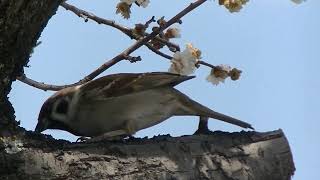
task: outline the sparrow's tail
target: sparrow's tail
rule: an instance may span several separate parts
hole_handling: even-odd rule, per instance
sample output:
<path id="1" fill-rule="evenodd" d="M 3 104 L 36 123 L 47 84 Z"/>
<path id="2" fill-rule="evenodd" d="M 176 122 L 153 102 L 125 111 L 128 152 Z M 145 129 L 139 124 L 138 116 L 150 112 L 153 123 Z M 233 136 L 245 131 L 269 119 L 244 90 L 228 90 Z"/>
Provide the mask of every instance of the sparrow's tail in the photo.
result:
<path id="1" fill-rule="evenodd" d="M 175 89 L 173 89 L 173 90 L 176 95 L 176 96 L 183 106 L 182 108 L 179 108 L 178 112 L 174 115 L 192 115 L 203 116 L 212 118 L 216 119 L 232 124 L 245 128 L 255 129 L 250 125 L 250 124 L 232 117 L 216 112 L 210 109 L 191 99 L 187 96 L 179 91 Z"/>

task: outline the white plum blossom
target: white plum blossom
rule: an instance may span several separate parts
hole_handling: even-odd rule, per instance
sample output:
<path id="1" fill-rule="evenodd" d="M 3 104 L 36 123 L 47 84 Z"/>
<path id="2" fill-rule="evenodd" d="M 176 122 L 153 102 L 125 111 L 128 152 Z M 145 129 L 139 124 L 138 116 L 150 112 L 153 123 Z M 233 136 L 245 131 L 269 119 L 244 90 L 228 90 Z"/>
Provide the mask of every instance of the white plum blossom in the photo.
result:
<path id="1" fill-rule="evenodd" d="M 146 8 L 150 2 L 150 0 L 136 0 L 136 2 L 144 8 Z"/>
<path id="2" fill-rule="evenodd" d="M 195 68 L 196 59 L 194 58 L 188 58 L 185 53 L 177 52 L 176 52 L 173 57 L 172 61 L 171 61 L 172 63 L 169 69 L 169 72 L 184 75 L 188 75 L 194 73 L 196 66 Z"/>
<path id="3" fill-rule="evenodd" d="M 180 30 L 179 28 L 174 28 L 173 31 L 173 36 L 176 38 L 180 38 L 181 37 Z"/>
<path id="4" fill-rule="evenodd" d="M 218 65 L 218 67 L 227 72 L 231 71 L 232 68 L 228 65 L 223 64 L 219 64 L 221 65 Z"/>
<path id="5" fill-rule="evenodd" d="M 132 1 L 123 1 L 125 2 L 121 2 L 117 4 L 116 10 L 116 14 L 120 14 L 119 13 L 126 19 L 130 18 L 131 11 L 130 8 L 131 4 L 127 4 L 131 2 Z"/>
<path id="6" fill-rule="evenodd" d="M 130 9 L 133 3 L 137 3 L 136 4 L 145 8 L 147 7 L 150 2 L 149 0 L 119 0 L 121 1 L 117 4 L 116 9 L 116 14 L 120 14 L 119 13 L 126 19 L 129 19 L 130 18 L 131 10 L 132 9 Z"/>
<path id="7" fill-rule="evenodd" d="M 175 27 L 174 28 L 170 28 L 166 31 L 165 36 L 168 38 L 180 38 L 181 37 L 180 30 L 179 28 Z"/>
<path id="8" fill-rule="evenodd" d="M 219 4 L 221 5 L 224 5 L 226 9 L 227 8 L 231 13 L 235 12 L 239 12 L 242 8 L 249 0 L 219 0 Z"/>
<path id="9" fill-rule="evenodd" d="M 211 75 L 208 75 L 206 79 L 207 81 L 212 83 L 212 84 L 217 86 L 221 81 L 223 84 L 225 79 L 223 78 L 213 76 L 215 75 L 209 74 Z"/>
<path id="10" fill-rule="evenodd" d="M 213 85 L 217 85 L 221 82 L 224 83 L 224 80 L 230 75 L 228 75 L 231 70 L 231 67 L 227 65 L 220 65 L 213 68 L 212 68 L 211 72 L 207 77 L 206 79 L 209 83 L 210 81 Z"/>
<path id="11" fill-rule="evenodd" d="M 197 61 L 201 58 L 201 52 L 199 49 L 195 48 L 190 44 L 188 44 L 187 43 L 186 48 L 184 51 L 180 52 L 179 51 L 175 53 L 171 62 L 172 63 L 169 69 L 169 72 L 178 74 L 183 75 L 189 75 L 195 72 L 196 66 Z"/>

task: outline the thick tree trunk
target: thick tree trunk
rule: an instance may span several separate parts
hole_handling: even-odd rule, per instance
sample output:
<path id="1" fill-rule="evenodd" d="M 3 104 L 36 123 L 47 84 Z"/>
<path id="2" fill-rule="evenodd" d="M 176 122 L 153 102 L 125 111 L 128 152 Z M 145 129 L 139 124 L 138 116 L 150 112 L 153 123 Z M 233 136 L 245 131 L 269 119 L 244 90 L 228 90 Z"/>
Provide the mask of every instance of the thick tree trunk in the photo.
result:
<path id="1" fill-rule="evenodd" d="M 23 67 L 26 66 L 31 52 L 37 41 L 42 31 L 51 17 L 56 11 L 60 3 L 60 0 L 0 0 L 0 134 L 5 135 L 11 134 L 16 131 L 17 123 L 15 120 L 14 110 L 7 97 L 11 89 L 11 85 L 18 75 L 23 72 Z"/>
<path id="2" fill-rule="evenodd" d="M 289 145 L 282 131 L 278 130 L 273 132 L 264 133 L 250 132 L 231 133 L 221 132 L 215 132 L 210 135 L 199 135 L 187 136 L 175 138 L 167 136 L 161 136 L 150 139 L 130 139 L 125 142 L 103 142 L 91 144 L 81 143 L 71 143 L 64 141 L 58 141 L 30 133 L 25 136 L 23 140 L 8 138 L 2 139 L 0 146 L 2 149 L 0 159 L 0 179 L 93 179 L 144 179 L 148 180 L 153 179 L 180 179 L 184 180 L 203 179 L 228 180 L 290 180 L 295 168 L 294 167 Z"/>
<path id="3" fill-rule="evenodd" d="M 47 22 L 56 11 L 59 5 L 60 0 L 0 0 L 0 179 L 139 179 L 222 179 L 231 180 L 235 179 L 284 180 L 290 179 L 294 171 L 294 167 L 290 150 L 287 140 L 281 131 L 269 132 L 264 134 L 252 132 L 230 133 L 216 132 L 211 135 L 187 136 L 176 138 L 162 136 L 151 139 L 132 139 L 125 142 L 111 142 L 90 144 L 78 143 L 71 143 L 66 141 L 58 140 L 24 131 L 15 120 L 14 111 L 7 97 L 10 91 L 12 83 L 19 74 L 23 73 L 23 67 L 27 65 L 30 54 Z"/>

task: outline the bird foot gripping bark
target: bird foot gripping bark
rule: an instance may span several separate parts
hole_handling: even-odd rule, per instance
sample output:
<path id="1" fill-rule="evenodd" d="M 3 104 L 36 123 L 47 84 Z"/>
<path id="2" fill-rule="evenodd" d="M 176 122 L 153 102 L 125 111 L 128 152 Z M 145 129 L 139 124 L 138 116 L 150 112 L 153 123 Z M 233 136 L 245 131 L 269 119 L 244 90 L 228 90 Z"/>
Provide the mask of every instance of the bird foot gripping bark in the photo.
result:
<path id="1" fill-rule="evenodd" d="M 78 138 L 77 139 L 75 142 L 87 142 L 85 141 L 89 140 L 89 138 L 83 136 Z"/>
<path id="2" fill-rule="evenodd" d="M 118 131 L 114 131 L 103 134 L 102 135 L 90 138 L 84 137 L 79 137 L 76 141 L 76 142 L 80 142 L 91 143 L 103 141 L 117 141 L 122 140 L 127 137 L 129 136 L 127 135 L 125 135 L 123 130 L 116 130 Z"/>

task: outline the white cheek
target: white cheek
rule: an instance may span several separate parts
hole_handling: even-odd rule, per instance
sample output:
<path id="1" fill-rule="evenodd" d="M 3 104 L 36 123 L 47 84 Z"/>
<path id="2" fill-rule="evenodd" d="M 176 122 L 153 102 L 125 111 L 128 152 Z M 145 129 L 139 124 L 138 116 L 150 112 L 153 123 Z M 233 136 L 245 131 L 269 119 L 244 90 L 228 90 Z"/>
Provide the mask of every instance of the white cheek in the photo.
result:
<path id="1" fill-rule="evenodd" d="M 76 90 L 74 94 L 72 99 L 69 101 L 68 116 L 71 119 L 73 119 L 74 115 L 75 117 L 76 112 L 75 110 L 77 109 L 77 105 L 79 101 L 80 95 L 80 90 L 79 90 L 81 86 L 82 85 L 80 85 L 76 87 Z"/>

